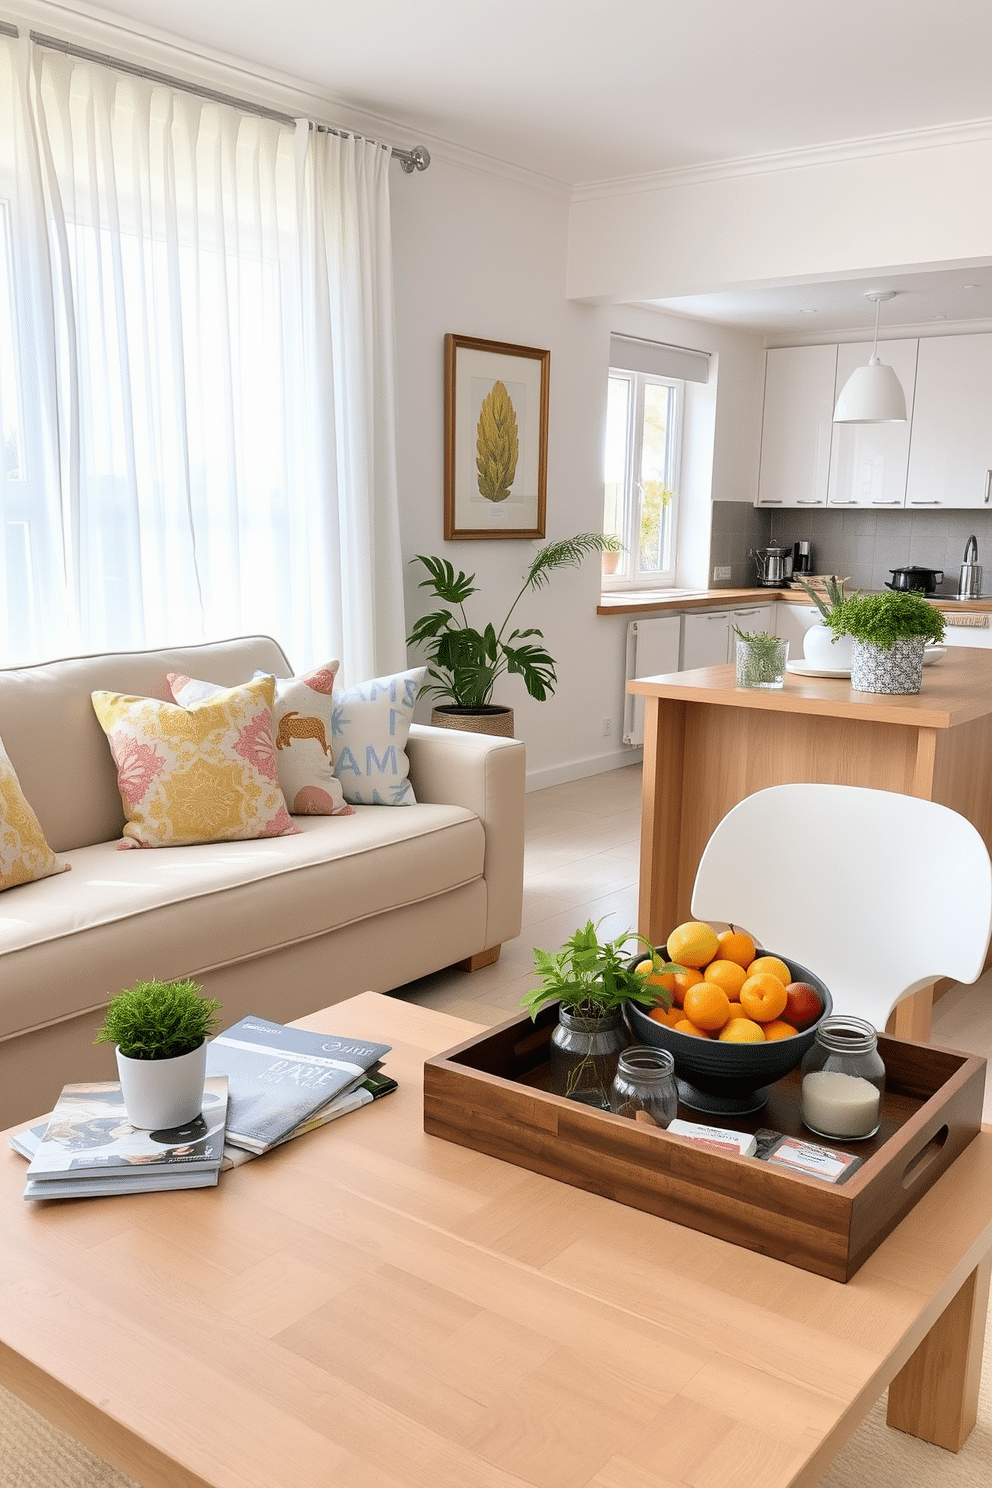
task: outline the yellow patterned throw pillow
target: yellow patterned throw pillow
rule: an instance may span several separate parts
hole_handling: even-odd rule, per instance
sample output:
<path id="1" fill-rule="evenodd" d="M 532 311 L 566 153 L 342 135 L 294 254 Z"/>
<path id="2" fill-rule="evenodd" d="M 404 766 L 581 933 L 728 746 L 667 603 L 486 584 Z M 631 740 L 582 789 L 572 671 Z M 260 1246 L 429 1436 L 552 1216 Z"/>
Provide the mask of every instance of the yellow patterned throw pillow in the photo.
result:
<path id="1" fill-rule="evenodd" d="M 211 700 L 189 708 L 155 699 L 94 691 L 92 705 L 107 736 L 118 771 L 118 784 L 127 819 L 121 847 L 162 847 L 287 835 L 301 830 L 291 821 L 279 783 L 271 727 L 274 679 L 268 675 L 241 686 L 217 693 Z"/>
<path id="2" fill-rule="evenodd" d="M 66 870 L 70 865 L 61 861 L 50 848 L 35 814 L 22 792 L 14 768 L 0 740 L 0 890 L 37 880 Z"/>

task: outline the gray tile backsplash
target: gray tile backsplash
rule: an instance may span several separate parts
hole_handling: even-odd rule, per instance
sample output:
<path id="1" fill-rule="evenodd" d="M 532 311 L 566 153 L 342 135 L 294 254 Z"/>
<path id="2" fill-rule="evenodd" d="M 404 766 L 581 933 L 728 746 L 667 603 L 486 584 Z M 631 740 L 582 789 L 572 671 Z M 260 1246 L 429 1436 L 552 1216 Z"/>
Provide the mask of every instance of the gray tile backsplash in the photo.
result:
<path id="1" fill-rule="evenodd" d="M 877 590 L 883 588 L 893 568 L 916 564 L 943 570 L 945 577 L 937 592 L 953 595 L 957 590 L 959 569 L 969 536 L 975 535 L 983 570 L 983 595 L 992 595 L 992 510 L 888 511 L 785 510 L 772 512 L 743 503 L 719 502 L 713 503 L 710 572 L 717 566 L 730 566 L 732 578 L 713 583 L 713 587 L 751 586 L 755 581 L 755 566 L 748 551 L 774 543 L 789 546 L 800 538 L 812 542 L 813 572 L 837 574 L 850 579 L 849 589 Z"/>

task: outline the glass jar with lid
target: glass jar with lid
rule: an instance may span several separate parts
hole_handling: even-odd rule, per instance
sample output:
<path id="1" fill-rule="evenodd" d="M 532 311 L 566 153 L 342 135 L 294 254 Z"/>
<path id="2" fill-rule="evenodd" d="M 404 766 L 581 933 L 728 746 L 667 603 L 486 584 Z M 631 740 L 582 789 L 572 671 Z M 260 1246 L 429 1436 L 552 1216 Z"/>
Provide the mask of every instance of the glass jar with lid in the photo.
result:
<path id="1" fill-rule="evenodd" d="M 804 1125 L 815 1134 L 844 1141 L 865 1140 L 879 1131 L 886 1068 L 877 1049 L 876 1029 L 865 1020 L 849 1015 L 835 1015 L 822 1020 L 817 1028 L 815 1040 L 801 1062 L 800 1112 Z"/>
<path id="2" fill-rule="evenodd" d="M 632 1119 L 666 1128 L 677 1113 L 678 1094 L 674 1071 L 674 1060 L 670 1052 L 659 1047 L 634 1045 L 621 1052 L 610 1092 L 610 1110 Z"/>

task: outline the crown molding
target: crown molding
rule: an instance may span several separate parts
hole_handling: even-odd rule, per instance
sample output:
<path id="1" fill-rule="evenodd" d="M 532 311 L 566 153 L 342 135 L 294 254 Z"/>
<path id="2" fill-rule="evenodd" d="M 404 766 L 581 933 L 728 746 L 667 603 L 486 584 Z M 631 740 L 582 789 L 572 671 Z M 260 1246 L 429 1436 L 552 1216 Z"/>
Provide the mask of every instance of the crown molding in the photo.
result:
<path id="1" fill-rule="evenodd" d="M 915 151 L 943 148 L 992 140 L 992 117 L 928 128 L 911 130 L 830 143 L 820 146 L 792 149 L 757 156 L 730 158 L 706 164 L 576 185 L 571 195 L 575 203 L 622 196 L 648 193 L 748 176 L 767 174 Z"/>
<path id="2" fill-rule="evenodd" d="M 419 143 L 428 146 L 432 159 L 504 179 L 566 202 L 572 198 L 570 185 L 410 127 L 385 115 L 378 115 L 313 90 L 312 86 L 292 76 L 261 69 L 244 59 L 219 50 L 194 45 L 167 30 L 129 23 L 126 18 L 87 4 L 62 5 L 52 0 L 22 0 L 14 7 L 0 1 L 0 19 L 18 28 L 22 35 L 33 29 L 208 87 L 235 95 L 245 101 L 341 128 L 408 149 Z"/>
<path id="3" fill-rule="evenodd" d="M 946 337 L 969 334 L 992 333 L 992 317 L 965 321 L 930 321 L 887 328 L 879 331 L 878 344 L 880 348 L 887 341 Z M 870 348 L 873 340 L 872 334 L 866 334 L 863 327 L 856 330 L 842 330 L 820 333 L 799 334 L 786 332 L 768 332 L 761 336 L 763 348 L 768 349 L 812 345 L 858 343 Z"/>

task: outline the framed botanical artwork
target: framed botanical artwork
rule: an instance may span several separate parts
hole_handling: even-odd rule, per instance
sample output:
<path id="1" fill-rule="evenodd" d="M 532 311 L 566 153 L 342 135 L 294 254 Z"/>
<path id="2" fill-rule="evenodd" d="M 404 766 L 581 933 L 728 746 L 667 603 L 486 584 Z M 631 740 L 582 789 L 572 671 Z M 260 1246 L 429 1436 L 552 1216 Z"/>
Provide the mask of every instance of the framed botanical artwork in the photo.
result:
<path id="1" fill-rule="evenodd" d="M 444 539 L 544 538 L 545 534 L 550 351 L 450 334 L 445 336 L 445 462 Z"/>

